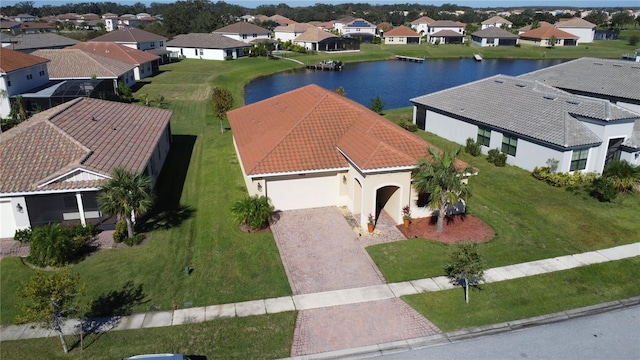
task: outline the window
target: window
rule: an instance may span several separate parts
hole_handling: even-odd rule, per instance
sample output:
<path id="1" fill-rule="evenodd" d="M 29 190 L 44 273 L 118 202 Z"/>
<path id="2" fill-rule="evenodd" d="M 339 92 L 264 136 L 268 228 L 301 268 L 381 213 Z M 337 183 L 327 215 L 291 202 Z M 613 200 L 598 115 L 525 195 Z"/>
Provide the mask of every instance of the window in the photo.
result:
<path id="1" fill-rule="evenodd" d="M 574 150 L 572 154 L 572 159 L 570 165 L 570 171 L 581 170 L 587 169 L 586 168 L 587 161 L 589 150 L 590 149 L 583 149 L 579 150 Z"/>
<path id="2" fill-rule="evenodd" d="M 202 56 L 203 56 L 203 49 L 199 49 L 199 55 Z"/>
<path id="3" fill-rule="evenodd" d="M 9 76 L 7 75 L 6 79 L 7 81 L 7 85 L 8 87 L 11 86 L 11 81 Z"/>
<path id="4" fill-rule="evenodd" d="M 33 79 L 33 76 L 31 72 L 31 71 L 30 67 L 29 69 L 26 69 L 26 79 L 29 80 Z"/>
<path id="5" fill-rule="evenodd" d="M 45 70 L 44 65 L 40 65 L 39 68 L 39 76 L 44 76 L 45 74 Z"/>
<path id="6" fill-rule="evenodd" d="M 242 34 L 242 39 L 247 39 L 247 35 L 246 34 Z"/>
<path id="7" fill-rule="evenodd" d="M 389 37 L 388 39 L 388 43 L 389 41 L 390 43 L 394 41 L 394 38 L 393 37 Z"/>
<path id="8" fill-rule="evenodd" d="M 512 136 L 504 135 L 503 134 L 502 147 L 501 151 L 509 155 L 515 156 L 516 154 L 517 142 L 517 138 Z"/>
<path id="9" fill-rule="evenodd" d="M 257 34 L 255 32 L 252 36 L 253 38 L 257 38 Z"/>
<path id="10" fill-rule="evenodd" d="M 164 47 L 164 42 L 162 41 L 159 42 L 159 47 Z"/>
<path id="11" fill-rule="evenodd" d="M 477 142 L 482 145 L 485 146 L 489 147 L 490 145 L 491 130 L 480 126 L 478 128 Z"/>

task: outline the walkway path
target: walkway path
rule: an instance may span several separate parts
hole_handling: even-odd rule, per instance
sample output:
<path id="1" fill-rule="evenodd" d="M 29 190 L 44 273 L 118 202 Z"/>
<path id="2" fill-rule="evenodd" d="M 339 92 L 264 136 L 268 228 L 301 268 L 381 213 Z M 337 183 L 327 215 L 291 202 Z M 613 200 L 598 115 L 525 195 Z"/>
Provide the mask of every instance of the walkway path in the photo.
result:
<path id="1" fill-rule="evenodd" d="M 453 287 L 444 276 L 411 281 L 364 287 L 282 297 L 244 302 L 148 313 L 139 313 L 124 317 L 111 319 L 94 319 L 92 324 L 96 330 L 119 330 L 169 326 L 208 321 L 222 318 L 247 316 L 298 310 L 320 309 L 340 305 L 358 304 L 396 298 L 405 295 L 445 290 Z M 486 283 L 496 282 L 590 265 L 605 262 L 640 256 L 640 242 L 631 244 L 573 255 L 570 255 L 489 269 L 485 271 Z M 51 332 L 35 327 L 31 324 L 19 325 L 3 325 L 0 329 L 0 340 L 11 340 L 54 336 Z M 65 332 L 70 334 L 79 330 L 78 321 L 68 321 Z"/>

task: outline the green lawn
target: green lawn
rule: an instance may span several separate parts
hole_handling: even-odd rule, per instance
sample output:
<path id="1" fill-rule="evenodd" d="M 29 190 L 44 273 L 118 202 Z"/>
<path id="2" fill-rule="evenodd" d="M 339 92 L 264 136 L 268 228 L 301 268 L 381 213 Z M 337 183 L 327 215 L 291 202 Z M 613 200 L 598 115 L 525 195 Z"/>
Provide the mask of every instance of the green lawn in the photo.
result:
<path id="1" fill-rule="evenodd" d="M 470 304 L 465 304 L 463 290 L 460 288 L 444 291 L 406 296 L 403 299 L 445 332 L 472 327 L 528 318 L 635 296 L 640 295 L 640 284 L 637 280 L 640 275 L 640 257 L 593 265 L 564 271 L 483 285 L 479 291 L 470 291 Z"/>
<path id="2" fill-rule="evenodd" d="M 497 233 L 494 240 L 480 245 L 480 250 L 487 267 L 494 267 L 611 247 L 640 241 L 637 220 L 640 216 L 640 193 L 619 197 L 614 203 L 603 203 L 583 194 L 575 194 L 564 189 L 552 187 L 532 177 L 530 172 L 511 166 L 500 168 L 488 163 L 484 156 L 476 157 L 463 153 L 460 158 L 479 169 L 479 174 L 469 179 L 472 195 L 468 202 L 468 213 L 485 221 Z M 412 239 L 406 241 L 375 245 L 366 249 L 389 282 L 394 282 L 444 275 L 444 268 L 451 246 L 422 239 Z M 417 134 L 438 147 L 449 148 L 458 146 L 453 143 L 429 133 L 418 131 Z M 386 116 L 396 122 L 401 116 L 411 113 L 411 107 L 387 111 Z"/>
<path id="3" fill-rule="evenodd" d="M 64 355 L 58 337 L 13 341 L 3 341 L 1 345 L 1 356 L 3 360 L 34 359 L 73 359 L 112 360 L 145 353 L 180 353 L 188 355 L 199 355 L 194 359 L 265 359 L 284 358 L 290 356 L 293 334 L 296 318 L 296 311 L 267 315 L 225 319 L 194 324 L 138 330 L 115 331 L 89 335 L 83 339 L 84 350 L 80 350 L 80 336 L 66 336 L 67 345 L 71 348 L 69 354 Z"/>

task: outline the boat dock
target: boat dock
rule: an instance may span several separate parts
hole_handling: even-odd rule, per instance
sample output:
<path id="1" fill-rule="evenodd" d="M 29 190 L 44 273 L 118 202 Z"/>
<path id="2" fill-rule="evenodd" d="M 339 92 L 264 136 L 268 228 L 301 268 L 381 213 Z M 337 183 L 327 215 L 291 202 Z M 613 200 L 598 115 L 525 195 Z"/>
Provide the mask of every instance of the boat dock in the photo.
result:
<path id="1" fill-rule="evenodd" d="M 315 64 L 308 64 L 305 66 L 309 69 L 322 70 L 335 71 L 339 71 L 343 69 L 343 63 L 340 61 L 326 60 L 328 61 L 322 61 Z"/>
<path id="2" fill-rule="evenodd" d="M 480 54 L 474 54 L 473 56 L 476 61 L 482 61 L 483 59 Z"/>
<path id="3" fill-rule="evenodd" d="M 406 56 L 395 55 L 395 58 L 399 60 L 405 61 L 409 61 L 422 63 L 425 59 L 423 58 L 412 57 Z"/>

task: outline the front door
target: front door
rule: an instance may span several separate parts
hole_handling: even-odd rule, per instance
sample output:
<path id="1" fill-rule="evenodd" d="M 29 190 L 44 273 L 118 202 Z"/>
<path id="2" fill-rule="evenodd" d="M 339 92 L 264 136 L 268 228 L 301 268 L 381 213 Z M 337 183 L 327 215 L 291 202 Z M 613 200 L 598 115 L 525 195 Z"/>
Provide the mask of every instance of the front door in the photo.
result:
<path id="1" fill-rule="evenodd" d="M 620 160 L 621 152 L 620 148 L 623 142 L 624 142 L 624 138 L 613 138 L 615 139 L 610 139 L 609 141 L 606 158 L 605 159 L 605 166 L 610 162 L 614 160 Z"/>

